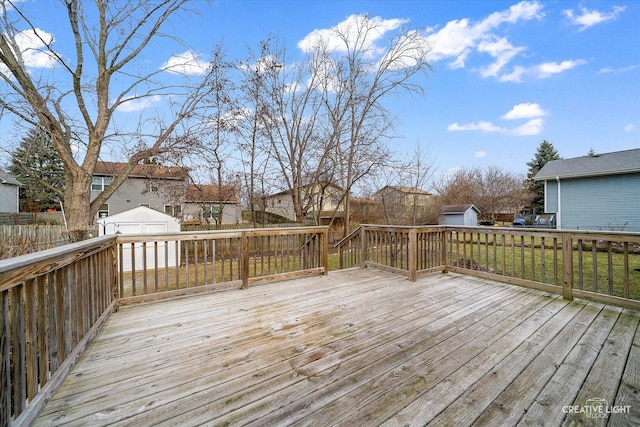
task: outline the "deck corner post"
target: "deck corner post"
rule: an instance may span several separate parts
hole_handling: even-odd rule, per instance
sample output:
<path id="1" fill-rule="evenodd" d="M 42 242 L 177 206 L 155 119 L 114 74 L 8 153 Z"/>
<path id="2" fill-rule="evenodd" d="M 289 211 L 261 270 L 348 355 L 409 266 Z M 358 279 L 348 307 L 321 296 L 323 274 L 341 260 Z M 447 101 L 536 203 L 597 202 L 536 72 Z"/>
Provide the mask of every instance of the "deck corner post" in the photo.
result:
<path id="1" fill-rule="evenodd" d="M 409 278 L 411 282 L 416 282 L 417 278 L 417 231 L 415 227 L 413 227 L 409 230 L 408 255 L 408 260 Z"/>
<path id="2" fill-rule="evenodd" d="M 322 259 L 323 275 L 328 275 L 328 242 L 329 238 L 328 233 L 328 227 L 325 227 L 320 235 L 321 237 L 321 247 Z"/>
<path id="3" fill-rule="evenodd" d="M 110 264 L 109 285 L 110 289 L 108 291 L 110 298 L 107 305 L 116 300 L 120 297 L 119 292 L 118 277 L 119 279 L 119 270 L 117 248 L 117 244 L 114 239 L 113 245 L 109 249 L 108 254 L 111 259 Z"/>
<path id="4" fill-rule="evenodd" d="M 572 291 L 573 283 L 573 256 L 572 239 L 570 233 L 562 233 L 562 261 L 563 281 L 562 290 L 563 298 L 569 300 L 573 299 Z"/>
<path id="5" fill-rule="evenodd" d="M 441 233 L 441 240 L 440 242 L 442 246 L 441 251 L 441 257 L 443 266 L 442 273 L 446 274 L 448 271 L 449 258 L 448 256 L 449 252 L 448 248 L 449 244 L 449 230 L 442 226 L 440 233 Z"/>
<path id="6" fill-rule="evenodd" d="M 241 232 L 241 251 L 240 255 L 241 259 L 240 268 L 241 281 L 242 281 L 241 289 L 248 289 L 249 269 L 249 237 L 246 231 Z"/>
<path id="7" fill-rule="evenodd" d="M 361 226 L 360 232 L 361 248 L 361 261 L 360 265 L 363 269 L 364 268 L 366 267 L 367 255 L 367 250 L 366 232 L 366 228 L 365 226 Z"/>

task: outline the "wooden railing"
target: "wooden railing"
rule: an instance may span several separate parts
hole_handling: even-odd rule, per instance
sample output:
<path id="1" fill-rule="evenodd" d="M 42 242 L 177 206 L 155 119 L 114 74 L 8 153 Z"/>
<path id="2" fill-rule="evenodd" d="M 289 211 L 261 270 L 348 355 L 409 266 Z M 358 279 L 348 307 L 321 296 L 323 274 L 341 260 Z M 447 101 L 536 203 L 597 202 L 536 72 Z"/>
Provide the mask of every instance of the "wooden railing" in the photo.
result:
<path id="1" fill-rule="evenodd" d="M 581 297 L 640 310 L 640 233 L 596 232 L 580 232 L 491 227 L 458 227 L 446 226 L 424 227 L 410 227 L 363 225 L 337 244 L 341 268 L 356 266 L 374 266 L 407 275 L 413 281 L 417 275 L 435 271 L 452 271 L 562 294 L 566 298 Z"/>
<path id="2" fill-rule="evenodd" d="M 2 314 L 0 326 L 0 425 L 29 425 L 50 398 L 107 318 L 119 305 L 190 293 L 214 290 L 232 286 L 245 288 L 256 282 L 316 273 L 327 274 L 327 227 L 305 227 L 288 229 L 261 229 L 135 236 L 106 236 L 71 245 L 0 261 L 0 301 Z"/>
<path id="3" fill-rule="evenodd" d="M 84 242 L 0 261 L 0 300 L 2 316 L 0 322 L 0 361 L 0 424 L 5 425 L 29 425 L 37 410 L 43 406 L 67 375 L 90 341 L 115 307 L 116 289 L 116 257 L 114 237 L 101 237 Z"/>
<path id="4" fill-rule="evenodd" d="M 137 236 L 120 236 L 117 240 L 119 265 L 118 286 L 121 304 L 189 293 L 196 291 L 238 287 L 245 288 L 251 284 L 262 281 L 283 279 L 306 274 L 327 273 L 327 227 L 300 227 L 285 229 L 256 229 L 200 232 Z"/>
<path id="5" fill-rule="evenodd" d="M 443 271 L 445 264 L 445 241 L 446 235 L 443 229 L 435 227 L 412 227 L 363 225 L 357 229 L 336 245 L 339 251 L 339 262 L 340 268 L 347 268 L 355 266 L 372 266 L 408 276 L 411 280 L 415 280 L 418 275 L 436 271 Z"/>

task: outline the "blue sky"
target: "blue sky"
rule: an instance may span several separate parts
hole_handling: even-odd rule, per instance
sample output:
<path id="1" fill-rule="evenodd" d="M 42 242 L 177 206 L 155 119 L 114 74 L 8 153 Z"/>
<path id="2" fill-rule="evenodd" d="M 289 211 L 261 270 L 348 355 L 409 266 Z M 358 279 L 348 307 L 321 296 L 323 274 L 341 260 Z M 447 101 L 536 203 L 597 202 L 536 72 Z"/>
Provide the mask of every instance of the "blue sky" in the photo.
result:
<path id="1" fill-rule="evenodd" d="M 259 41 L 273 34 L 286 43 L 289 56 L 302 55 L 302 41 L 314 32 L 335 27 L 352 15 L 365 13 L 386 23 L 401 20 L 406 27 L 419 31 L 430 44 L 433 71 L 424 82 L 425 97 L 395 97 L 386 104 L 396 118 L 399 137 L 389 144 L 395 152 L 411 152 L 417 144 L 432 158 L 438 171 L 444 172 L 463 167 L 499 166 L 510 172 L 526 174 L 526 162 L 532 159 L 539 144 L 544 140 L 551 142 L 564 159 L 584 155 L 591 149 L 601 152 L 640 148 L 640 47 L 636 35 L 640 29 L 640 2 L 632 1 L 377 1 L 270 1 L 221 0 L 210 3 L 197 0 L 191 7 L 200 13 L 174 23 L 170 30 L 187 43 L 180 48 L 205 60 L 214 44 L 222 39 L 231 57 L 242 58 L 247 55 L 247 45 L 257 51 Z M 58 27 L 63 21 L 52 20 L 41 28 L 54 36 L 56 49 L 62 49 L 67 42 Z M 177 52 L 157 42 L 153 58 L 159 67 Z M 2 117 L 0 127 L 9 127 L 9 121 Z"/>
<path id="2" fill-rule="evenodd" d="M 438 170 L 446 171 L 460 167 L 484 167 L 496 165 L 515 173 L 527 173 L 526 162 L 532 159 L 540 142 L 547 140 L 566 158 L 585 155 L 590 149 L 601 152 L 640 148 L 640 47 L 635 36 L 640 30 L 640 1 L 554 1 L 536 2 L 470 1 L 234 1 L 218 1 L 193 29 L 199 33 L 206 26 L 213 39 L 221 37 L 232 51 L 251 45 L 267 34 L 275 34 L 285 39 L 291 52 L 312 31 L 334 27 L 350 15 L 363 13 L 386 20 L 403 19 L 408 27 L 422 31 L 431 43 L 433 72 L 425 82 L 425 97 L 396 99 L 388 106 L 397 119 L 401 138 L 390 143 L 396 151 L 411 151 L 417 143 L 432 157 Z"/>

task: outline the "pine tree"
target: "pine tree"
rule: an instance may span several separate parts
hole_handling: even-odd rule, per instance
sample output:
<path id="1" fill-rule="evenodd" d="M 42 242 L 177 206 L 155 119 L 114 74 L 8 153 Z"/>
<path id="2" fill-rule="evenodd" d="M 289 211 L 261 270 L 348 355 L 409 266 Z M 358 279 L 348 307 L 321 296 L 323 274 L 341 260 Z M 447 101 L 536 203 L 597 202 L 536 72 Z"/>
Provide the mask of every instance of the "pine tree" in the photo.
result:
<path id="1" fill-rule="evenodd" d="M 36 129 L 31 129 L 21 141 L 19 146 L 11 153 L 11 164 L 9 170 L 23 185 L 20 190 L 20 210 L 33 212 L 44 211 L 60 206 L 58 200 L 62 198 L 65 183 L 64 166 L 48 135 Z"/>
<path id="2" fill-rule="evenodd" d="M 544 186 L 543 182 L 533 180 L 534 177 L 546 163 L 552 160 L 557 160 L 562 159 L 554 147 L 550 142 L 543 140 L 538 148 L 534 158 L 526 164 L 529 167 L 527 177 L 527 187 L 530 191 L 532 195 L 530 206 L 534 212 L 541 213 L 544 211 Z"/>

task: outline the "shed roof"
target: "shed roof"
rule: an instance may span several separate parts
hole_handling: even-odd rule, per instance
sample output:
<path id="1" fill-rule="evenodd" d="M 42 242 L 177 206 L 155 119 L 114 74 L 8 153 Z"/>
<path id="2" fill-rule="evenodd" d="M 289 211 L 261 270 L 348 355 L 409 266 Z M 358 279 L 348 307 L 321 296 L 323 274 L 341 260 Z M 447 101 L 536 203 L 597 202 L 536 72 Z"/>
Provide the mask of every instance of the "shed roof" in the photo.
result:
<path id="1" fill-rule="evenodd" d="M 629 150 L 584 156 L 580 157 L 550 161 L 535 175 L 534 180 L 553 180 L 557 178 L 577 178 L 582 177 L 636 173 L 640 172 L 640 148 Z"/>
<path id="2" fill-rule="evenodd" d="M 466 212 L 470 209 L 475 210 L 478 214 L 480 211 L 475 205 L 471 204 L 461 204 L 459 205 L 447 205 L 443 206 L 440 210 L 440 214 L 462 214 Z"/>
<path id="3" fill-rule="evenodd" d="M 18 186 L 22 185 L 13 175 L 9 173 L 2 170 L 0 170 L 0 183 L 9 185 L 13 185 Z"/>

